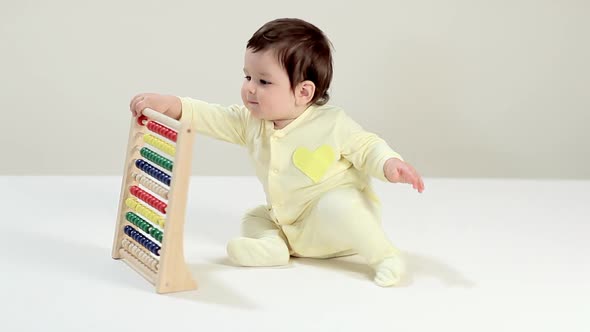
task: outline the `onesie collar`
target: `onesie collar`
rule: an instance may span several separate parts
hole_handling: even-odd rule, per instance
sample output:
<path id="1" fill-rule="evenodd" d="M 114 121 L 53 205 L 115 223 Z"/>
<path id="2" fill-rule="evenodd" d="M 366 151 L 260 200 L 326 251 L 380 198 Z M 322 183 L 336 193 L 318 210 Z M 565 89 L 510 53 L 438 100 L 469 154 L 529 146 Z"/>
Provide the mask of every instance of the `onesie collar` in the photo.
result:
<path id="1" fill-rule="evenodd" d="M 311 113 L 313 113 L 314 109 L 316 108 L 315 105 L 310 105 L 302 114 L 282 129 L 275 129 L 273 121 L 266 121 L 266 126 L 269 131 L 273 134 L 281 136 L 281 137 L 286 135 L 295 128 L 297 127 L 309 117 Z"/>

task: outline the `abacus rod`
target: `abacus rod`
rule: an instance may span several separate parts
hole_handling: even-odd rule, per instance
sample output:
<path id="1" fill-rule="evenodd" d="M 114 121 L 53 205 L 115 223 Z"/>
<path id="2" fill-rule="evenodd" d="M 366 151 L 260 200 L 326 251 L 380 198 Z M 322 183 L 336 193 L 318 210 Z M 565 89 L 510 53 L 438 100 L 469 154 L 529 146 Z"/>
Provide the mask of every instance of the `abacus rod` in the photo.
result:
<path id="1" fill-rule="evenodd" d="M 156 285 L 157 273 L 153 272 L 136 258 L 134 257 L 124 249 L 120 248 L 120 254 L 123 259 L 123 261 L 137 272 L 153 285 Z"/>
<path id="2" fill-rule="evenodd" d="M 148 108 L 147 108 L 142 111 L 143 115 L 147 116 L 147 117 L 163 124 L 178 131 L 182 128 L 180 122 L 163 114 Z"/>

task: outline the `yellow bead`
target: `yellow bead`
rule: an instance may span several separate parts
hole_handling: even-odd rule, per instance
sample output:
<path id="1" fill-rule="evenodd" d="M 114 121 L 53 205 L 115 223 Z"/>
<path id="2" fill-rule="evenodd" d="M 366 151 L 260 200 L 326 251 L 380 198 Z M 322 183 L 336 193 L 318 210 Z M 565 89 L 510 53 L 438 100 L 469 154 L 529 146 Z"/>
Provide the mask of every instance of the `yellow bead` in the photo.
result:
<path id="1" fill-rule="evenodd" d="M 138 203 L 135 199 L 130 197 L 131 198 L 127 198 L 125 202 L 128 207 L 132 209 L 135 209 L 138 204 Z"/>

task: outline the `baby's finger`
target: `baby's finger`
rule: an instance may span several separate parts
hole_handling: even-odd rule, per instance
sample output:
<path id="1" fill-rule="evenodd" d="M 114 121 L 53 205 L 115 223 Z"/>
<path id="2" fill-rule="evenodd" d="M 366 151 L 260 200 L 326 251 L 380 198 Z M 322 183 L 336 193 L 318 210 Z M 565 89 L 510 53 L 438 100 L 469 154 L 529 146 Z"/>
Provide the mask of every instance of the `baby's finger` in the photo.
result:
<path id="1" fill-rule="evenodd" d="M 422 193 L 424 189 L 424 187 L 422 179 L 418 173 L 416 171 L 415 177 L 416 175 L 416 184 L 418 192 Z"/>
<path id="2" fill-rule="evenodd" d="M 135 116 L 140 116 L 142 111 L 146 108 L 145 103 L 145 96 L 143 95 L 139 95 L 133 102 L 132 110 L 133 110 Z"/>
<path id="3" fill-rule="evenodd" d="M 414 189 L 415 189 L 420 192 L 421 191 L 420 182 L 420 177 L 414 168 L 408 165 L 409 171 L 409 173 L 411 177 L 411 181 Z"/>
<path id="4" fill-rule="evenodd" d="M 131 98 L 129 105 L 129 106 L 132 111 L 134 103 L 136 99 L 137 99 L 139 95 L 135 95 L 135 96 Z"/>
<path id="5" fill-rule="evenodd" d="M 130 108 L 132 112 L 136 113 L 135 108 L 136 105 L 139 100 L 143 98 L 143 94 L 139 94 L 135 96 L 134 96 L 131 101 L 130 104 Z"/>
<path id="6" fill-rule="evenodd" d="M 137 116 L 141 116 L 142 115 L 142 111 L 148 107 L 146 102 L 145 99 L 142 99 L 138 101 L 136 105 L 136 114 Z"/>

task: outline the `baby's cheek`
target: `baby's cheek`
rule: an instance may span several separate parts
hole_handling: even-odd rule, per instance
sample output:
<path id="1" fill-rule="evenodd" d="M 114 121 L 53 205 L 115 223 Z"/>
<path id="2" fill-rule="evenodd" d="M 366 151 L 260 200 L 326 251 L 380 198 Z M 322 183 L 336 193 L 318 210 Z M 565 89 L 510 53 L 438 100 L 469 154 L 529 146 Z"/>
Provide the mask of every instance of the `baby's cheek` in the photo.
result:
<path id="1" fill-rule="evenodd" d="M 242 101 L 244 104 L 245 105 L 247 104 L 247 100 L 246 96 L 247 96 L 246 92 L 244 88 L 242 88 L 241 91 L 241 97 Z"/>

